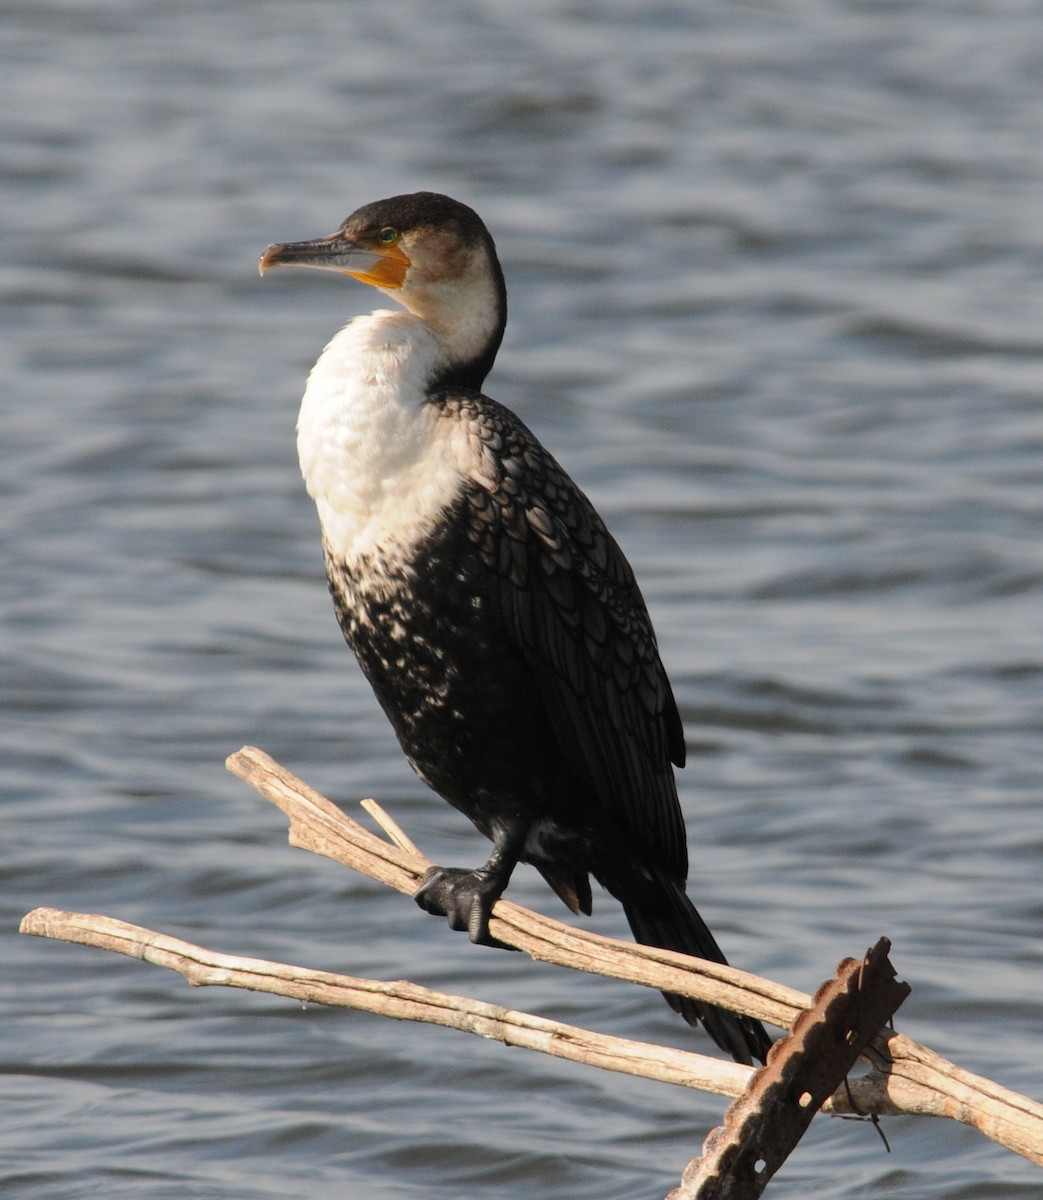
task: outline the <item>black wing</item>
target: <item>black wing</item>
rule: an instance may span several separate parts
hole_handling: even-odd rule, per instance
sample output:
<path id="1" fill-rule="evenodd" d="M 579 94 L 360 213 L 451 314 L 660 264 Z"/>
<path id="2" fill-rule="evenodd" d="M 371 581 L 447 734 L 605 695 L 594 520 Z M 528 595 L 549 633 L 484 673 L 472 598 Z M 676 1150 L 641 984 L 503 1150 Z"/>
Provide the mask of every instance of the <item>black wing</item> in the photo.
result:
<path id="1" fill-rule="evenodd" d="M 643 598 L 627 560 L 587 498 L 514 413 L 481 395 L 450 400 L 457 419 L 466 421 L 481 467 L 473 472 L 465 488 L 473 537 L 484 563 L 498 577 L 500 605 L 507 633 L 523 654 L 537 682 L 561 748 L 636 849 L 681 882 L 687 877 L 686 836 L 670 762 L 684 764 L 683 728 Z"/>

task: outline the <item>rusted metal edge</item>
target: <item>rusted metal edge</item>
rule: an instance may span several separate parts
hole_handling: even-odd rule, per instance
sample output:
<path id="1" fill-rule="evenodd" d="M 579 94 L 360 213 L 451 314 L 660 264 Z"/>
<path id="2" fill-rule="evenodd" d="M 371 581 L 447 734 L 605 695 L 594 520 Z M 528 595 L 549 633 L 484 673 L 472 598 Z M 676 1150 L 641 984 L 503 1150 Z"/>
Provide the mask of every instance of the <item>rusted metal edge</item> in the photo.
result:
<path id="1" fill-rule="evenodd" d="M 907 997 L 912 988 L 899 980 L 888 958 L 891 942 L 882 937 L 861 961 L 849 958 L 840 962 L 834 977 L 819 988 L 810 1007 L 801 1014 L 789 1035 L 772 1046 L 766 1065 L 753 1076 L 745 1093 L 728 1107 L 722 1124 L 711 1131 L 704 1144 L 702 1156 L 688 1164 L 680 1186 L 666 1200 L 755 1200 L 797 1144 L 822 1104 L 839 1087 L 860 1054 Z"/>

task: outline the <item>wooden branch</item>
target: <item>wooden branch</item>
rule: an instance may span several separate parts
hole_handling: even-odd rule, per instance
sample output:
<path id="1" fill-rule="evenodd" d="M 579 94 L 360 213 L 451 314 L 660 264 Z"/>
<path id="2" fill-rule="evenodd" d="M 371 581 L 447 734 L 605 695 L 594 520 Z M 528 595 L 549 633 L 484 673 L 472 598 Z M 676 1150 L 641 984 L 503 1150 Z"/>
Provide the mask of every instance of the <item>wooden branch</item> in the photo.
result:
<path id="1" fill-rule="evenodd" d="M 109 949 L 177 970 L 196 985 L 227 985 L 438 1024 L 580 1062 L 729 1096 L 741 1095 L 752 1073 L 751 1068 L 691 1053 L 598 1034 L 496 1006 L 430 991 L 409 983 L 382 983 L 253 959 L 218 954 L 165 935 L 105 918 L 38 908 L 23 919 L 22 932 Z M 878 1115 L 904 1113 L 950 1117 L 976 1128 L 995 1141 L 1043 1166 L 1043 1105 L 961 1069 L 901 1034 L 877 1037 L 864 1055 L 872 1067 L 868 1075 L 850 1081 L 822 1106 L 822 1111 L 841 1114 Z M 492 930 L 497 939 L 530 953 L 534 958 L 707 1000 L 782 1025 L 788 1025 L 811 1004 L 811 997 L 741 971 L 580 931 L 502 900 L 495 908 Z M 373 835 L 257 749 L 245 748 L 229 760 L 229 766 L 290 815 L 290 843 L 321 853 L 409 894 L 429 864 L 388 817 L 380 818 L 399 846 Z"/>
<path id="2" fill-rule="evenodd" d="M 812 1002 L 809 995 L 738 970 L 663 950 L 626 943 L 570 927 L 502 899 L 496 903 L 490 929 L 495 938 L 537 959 L 704 1000 L 787 1029 Z M 883 1115 L 904 1113 L 949 1117 L 978 1129 L 994 1141 L 1043 1166 L 1043 1105 L 965 1070 L 899 1033 L 876 1038 L 864 1054 L 872 1070 L 849 1085 L 853 1104 L 847 1099 L 847 1086 L 836 1093 L 826 1111 Z M 290 819 L 289 843 L 323 855 L 410 895 L 430 863 L 421 855 L 395 846 L 363 828 L 327 799 L 256 748 L 246 746 L 227 760 L 229 769 L 282 809 Z"/>
<path id="3" fill-rule="evenodd" d="M 696 997 L 767 1021 L 786 1029 L 811 1002 L 809 995 L 727 966 L 668 951 L 621 941 L 574 928 L 501 898 L 495 906 L 489 928 L 494 937 L 536 959 L 653 988 Z M 322 855 L 411 896 L 431 862 L 421 854 L 400 849 L 362 827 L 330 801 L 257 748 L 246 747 L 228 758 L 227 767 L 281 809 L 290 818 L 289 843 Z M 365 803 L 371 814 L 379 809 L 372 800 Z"/>
<path id="4" fill-rule="evenodd" d="M 753 1070 L 749 1067 L 693 1053 L 601 1034 L 469 998 L 438 992 L 404 981 L 384 982 L 352 977 L 263 960 L 222 954 L 152 930 L 104 916 L 39 907 L 22 918 L 20 932 L 109 950 L 177 971 L 195 986 L 227 986 L 284 996 L 299 1001 L 371 1012 L 382 1016 L 438 1025 L 588 1065 L 731 1097 L 741 1095 Z"/>

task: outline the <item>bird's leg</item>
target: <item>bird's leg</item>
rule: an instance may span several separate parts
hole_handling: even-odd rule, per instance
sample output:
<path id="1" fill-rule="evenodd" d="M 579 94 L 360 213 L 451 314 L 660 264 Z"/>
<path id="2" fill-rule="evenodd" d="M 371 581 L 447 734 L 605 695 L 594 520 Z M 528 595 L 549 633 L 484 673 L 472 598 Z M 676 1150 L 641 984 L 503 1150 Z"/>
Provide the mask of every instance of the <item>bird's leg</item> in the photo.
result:
<path id="1" fill-rule="evenodd" d="M 428 868 L 414 897 L 418 905 L 430 914 L 446 916 L 452 929 L 467 931 L 472 943 L 510 949 L 490 935 L 489 923 L 493 907 L 508 885 L 513 870 L 519 860 L 520 848 L 525 839 L 525 828 L 511 830 L 495 838 L 493 851 L 485 865 L 477 869 L 433 867 Z"/>

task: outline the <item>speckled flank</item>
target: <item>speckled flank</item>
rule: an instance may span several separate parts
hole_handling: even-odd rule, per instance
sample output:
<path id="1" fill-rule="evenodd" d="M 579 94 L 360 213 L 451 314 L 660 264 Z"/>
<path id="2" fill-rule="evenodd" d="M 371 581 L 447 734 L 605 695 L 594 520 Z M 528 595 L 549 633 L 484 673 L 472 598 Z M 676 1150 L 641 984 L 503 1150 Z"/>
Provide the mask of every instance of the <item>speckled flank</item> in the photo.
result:
<path id="1" fill-rule="evenodd" d="M 346 555 L 325 544 L 331 587 L 341 624 L 419 773 L 478 823 L 493 777 L 512 790 L 534 767 L 510 762 L 512 747 L 523 746 L 522 758 L 532 761 L 534 748 L 523 735 L 525 723 L 533 725 L 532 739 L 557 756 L 559 735 L 533 716 L 545 709 L 538 680 L 544 670 L 561 679 L 586 707 L 613 728 L 620 748 L 613 761 L 596 763 L 606 791 L 625 798 L 641 786 L 623 744 L 641 741 L 633 750 L 665 765 L 659 772 L 666 801 L 673 786 L 662 728 L 656 720 L 669 698 L 648 619 L 630 570 L 595 512 L 568 477 L 513 414 L 483 396 L 441 396 L 434 402 L 438 426 L 448 426 L 471 451 L 470 469 L 457 477 L 456 495 L 423 529 L 396 525 L 392 535 L 367 544 L 363 553 Z M 671 825 L 643 824 L 636 834 L 658 848 L 673 847 L 673 868 L 684 874 L 684 835 L 679 819 Z M 548 818 L 554 801 L 534 781 L 520 805 Z M 589 785 L 575 779 L 568 786 L 575 811 L 596 802 Z M 544 641 L 559 621 L 574 634 Z M 672 819 L 677 807 L 664 802 L 661 809 Z"/>

